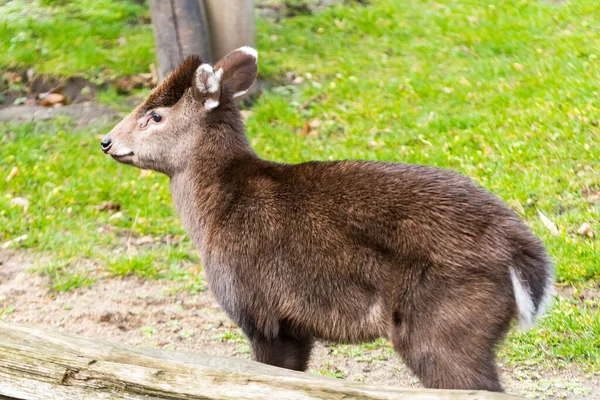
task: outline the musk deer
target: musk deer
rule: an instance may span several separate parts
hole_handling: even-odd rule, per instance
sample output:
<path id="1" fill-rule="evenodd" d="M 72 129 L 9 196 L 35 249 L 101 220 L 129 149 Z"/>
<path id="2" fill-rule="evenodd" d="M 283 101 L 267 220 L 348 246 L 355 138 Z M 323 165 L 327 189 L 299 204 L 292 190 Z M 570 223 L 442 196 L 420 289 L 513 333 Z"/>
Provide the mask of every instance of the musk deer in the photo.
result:
<path id="1" fill-rule="evenodd" d="M 191 55 L 101 141 L 102 150 L 119 162 L 168 174 L 174 204 L 189 235 L 199 250 L 207 281 L 223 309 L 240 326 L 250 342 L 253 360 L 294 370 L 305 370 L 315 339 L 337 342 L 361 342 L 385 336 L 426 387 L 502 391 L 495 364 L 495 346 L 504 338 L 514 318 L 526 326 L 542 314 L 552 296 L 552 267 L 543 245 L 502 201 L 461 174 L 433 167 L 386 162 L 353 161 L 309 162 L 294 165 L 264 161 L 250 147 L 235 99 L 249 89 L 257 75 L 257 51 L 243 46 L 212 66 Z"/>

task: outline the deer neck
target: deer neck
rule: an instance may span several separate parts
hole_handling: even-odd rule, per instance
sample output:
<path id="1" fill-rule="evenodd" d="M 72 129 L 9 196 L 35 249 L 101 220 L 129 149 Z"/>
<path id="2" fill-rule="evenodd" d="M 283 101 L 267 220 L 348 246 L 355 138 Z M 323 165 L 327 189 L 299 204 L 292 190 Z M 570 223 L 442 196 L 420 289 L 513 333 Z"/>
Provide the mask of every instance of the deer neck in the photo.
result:
<path id="1" fill-rule="evenodd" d="M 189 236 L 200 251 L 201 256 L 205 255 L 206 248 L 207 228 L 227 202 L 229 197 L 228 191 L 232 190 L 231 185 L 227 185 L 228 176 L 227 169 L 238 160 L 246 160 L 250 163 L 260 160 L 247 141 L 241 122 L 235 130 L 230 126 L 214 129 L 199 136 L 203 138 L 208 138 L 212 140 L 200 139 L 194 147 L 193 155 L 186 168 L 172 176 L 170 183 L 172 198 L 183 225 Z"/>

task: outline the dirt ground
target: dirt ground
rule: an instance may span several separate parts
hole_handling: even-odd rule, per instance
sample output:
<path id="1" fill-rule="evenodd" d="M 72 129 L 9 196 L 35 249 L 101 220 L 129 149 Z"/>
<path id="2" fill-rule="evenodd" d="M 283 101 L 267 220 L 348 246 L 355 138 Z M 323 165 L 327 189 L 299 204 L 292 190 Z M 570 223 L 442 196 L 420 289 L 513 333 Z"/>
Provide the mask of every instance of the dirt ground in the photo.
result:
<path id="1" fill-rule="evenodd" d="M 44 261 L 31 258 L 24 253 L 12 250 L 0 250 L 0 310 L 15 307 L 11 313 L 4 313 L 3 321 L 15 323 L 48 327 L 85 336 L 143 347 L 153 347 L 249 358 L 249 347 L 240 332 L 219 307 L 209 290 L 194 295 L 177 290 L 177 283 L 168 281 L 149 281 L 132 277 L 99 279 L 92 287 L 58 294 L 49 291 L 47 278 L 30 271 Z M 319 342 L 313 353 L 310 371 L 324 373 L 346 379 L 375 385 L 420 386 L 418 381 L 386 343 L 371 350 L 356 346 L 335 347 Z M 508 393 L 534 398 L 600 399 L 600 379 L 588 376 L 574 368 L 569 370 L 552 370 L 534 366 L 515 368 L 501 367 L 503 384 Z"/>

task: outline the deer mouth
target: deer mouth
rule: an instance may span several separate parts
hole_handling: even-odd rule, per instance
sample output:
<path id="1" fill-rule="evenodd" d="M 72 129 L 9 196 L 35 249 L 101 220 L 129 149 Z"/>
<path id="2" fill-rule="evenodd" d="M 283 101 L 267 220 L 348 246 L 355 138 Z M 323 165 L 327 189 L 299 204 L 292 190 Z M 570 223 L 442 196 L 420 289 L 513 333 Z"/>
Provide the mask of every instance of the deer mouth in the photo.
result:
<path id="1" fill-rule="evenodd" d="M 111 157 L 116 161 L 123 164 L 132 165 L 134 164 L 134 154 L 132 151 L 131 153 L 125 154 L 111 154 Z"/>
<path id="2" fill-rule="evenodd" d="M 112 145 L 112 150 L 107 153 L 113 157 L 113 158 L 118 159 L 126 157 L 133 156 L 134 155 L 134 151 L 126 146 L 116 144 L 118 145 Z"/>
<path id="3" fill-rule="evenodd" d="M 132 150 L 131 152 L 127 153 L 115 154 L 111 154 L 112 157 L 116 159 L 119 159 L 133 156 L 134 154 Z"/>
<path id="4" fill-rule="evenodd" d="M 120 146 L 116 148 L 114 145 L 112 151 L 108 153 L 112 158 L 121 163 L 129 164 L 133 162 L 134 154 L 133 150 L 124 146 Z"/>

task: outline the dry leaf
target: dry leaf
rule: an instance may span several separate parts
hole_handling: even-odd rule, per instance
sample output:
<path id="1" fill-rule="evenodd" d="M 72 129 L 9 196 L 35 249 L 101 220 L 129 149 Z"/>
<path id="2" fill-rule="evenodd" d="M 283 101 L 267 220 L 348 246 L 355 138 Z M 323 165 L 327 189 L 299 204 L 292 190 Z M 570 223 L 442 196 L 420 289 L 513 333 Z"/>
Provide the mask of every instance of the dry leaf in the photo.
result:
<path id="1" fill-rule="evenodd" d="M 23 207 L 25 215 L 27 213 L 29 205 L 29 200 L 26 199 L 21 197 L 16 197 L 12 199 L 11 198 L 10 204 Z"/>
<path id="2" fill-rule="evenodd" d="M 132 91 L 134 87 L 133 83 L 129 77 L 123 77 L 116 79 L 113 83 L 113 85 L 119 94 L 128 94 Z"/>
<path id="3" fill-rule="evenodd" d="M 557 226 L 546 216 L 539 210 L 538 209 L 538 214 L 541 220 L 545 227 L 549 230 L 552 235 L 557 236 L 559 235 L 559 232 Z"/>
<path id="4" fill-rule="evenodd" d="M 578 230 L 577 233 L 583 236 L 588 236 L 586 237 L 592 238 L 594 237 L 594 233 L 589 223 L 585 222 L 584 222 Z"/>
<path id="5" fill-rule="evenodd" d="M 120 219 L 123 219 L 124 217 L 123 213 L 122 212 L 118 212 L 109 217 L 109 221 Z"/>
<path id="6" fill-rule="evenodd" d="M 134 242 L 136 246 L 140 246 L 154 243 L 154 240 L 151 235 L 147 235 L 143 237 L 135 240 L 135 242 Z"/>
<path id="7" fill-rule="evenodd" d="M 62 105 L 66 104 L 66 99 L 64 95 L 57 93 L 49 93 L 41 95 L 40 96 L 40 105 L 49 107 L 58 105 Z"/>
<path id="8" fill-rule="evenodd" d="M 2 245 L 2 248 L 5 249 L 9 247 L 14 243 L 17 243 L 27 239 L 29 235 L 25 234 L 23 235 L 18 237 L 14 239 L 10 240 L 6 242 Z"/>
<path id="9" fill-rule="evenodd" d="M 311 129 L 309 122 L 306 121 L 303 126 L 300 133 L 302 136 L 306 136 L 310 133 Z"/>
<path id="10" fill-rule="evenodd" d="M 310 127 L 310 128 L 315 129 L 319 128 L 322 125 L 322 121 L 319 119 L 314 119 L 309 123 Z"/>
<path id="11" fill-rule="evenodd" d="M 22 78 L 21 75 L 15 72 L 9 71 L 5 71 L 2 76 L 4 81 L 11 83 L 18 83 L 22 82 Z"/>
<path id="12" fill-rule="evenodd" d="M 118 228 L 112 225 L 101 225 L 97 230 L 98 233 L 111 233 L 117 231 Z"/>
<path id="13" fill-rule="evenodd" d="M 524 65 L 523 65 L 519 63 L 515 63 L 514 62 L 513 67 L 515 70 L 520 72 L 524 70 L 525 69 Z"/>
<path id="14" fill-rule="evenodd" d="M 109 201 L 107 201 L 102 203 L 97 207 L 98 212 L 99 211 L 118 211 L 121 209 L 121 205 L 117 203 Z"/>
<path id="15" fill-rule="evenodd" d="M 16 167 L 13 167 L 7 176 L 5 180 L 7 181 L 5 182 L 10 182 L 19 172 L 19 168 L 15 166 Z"/>

